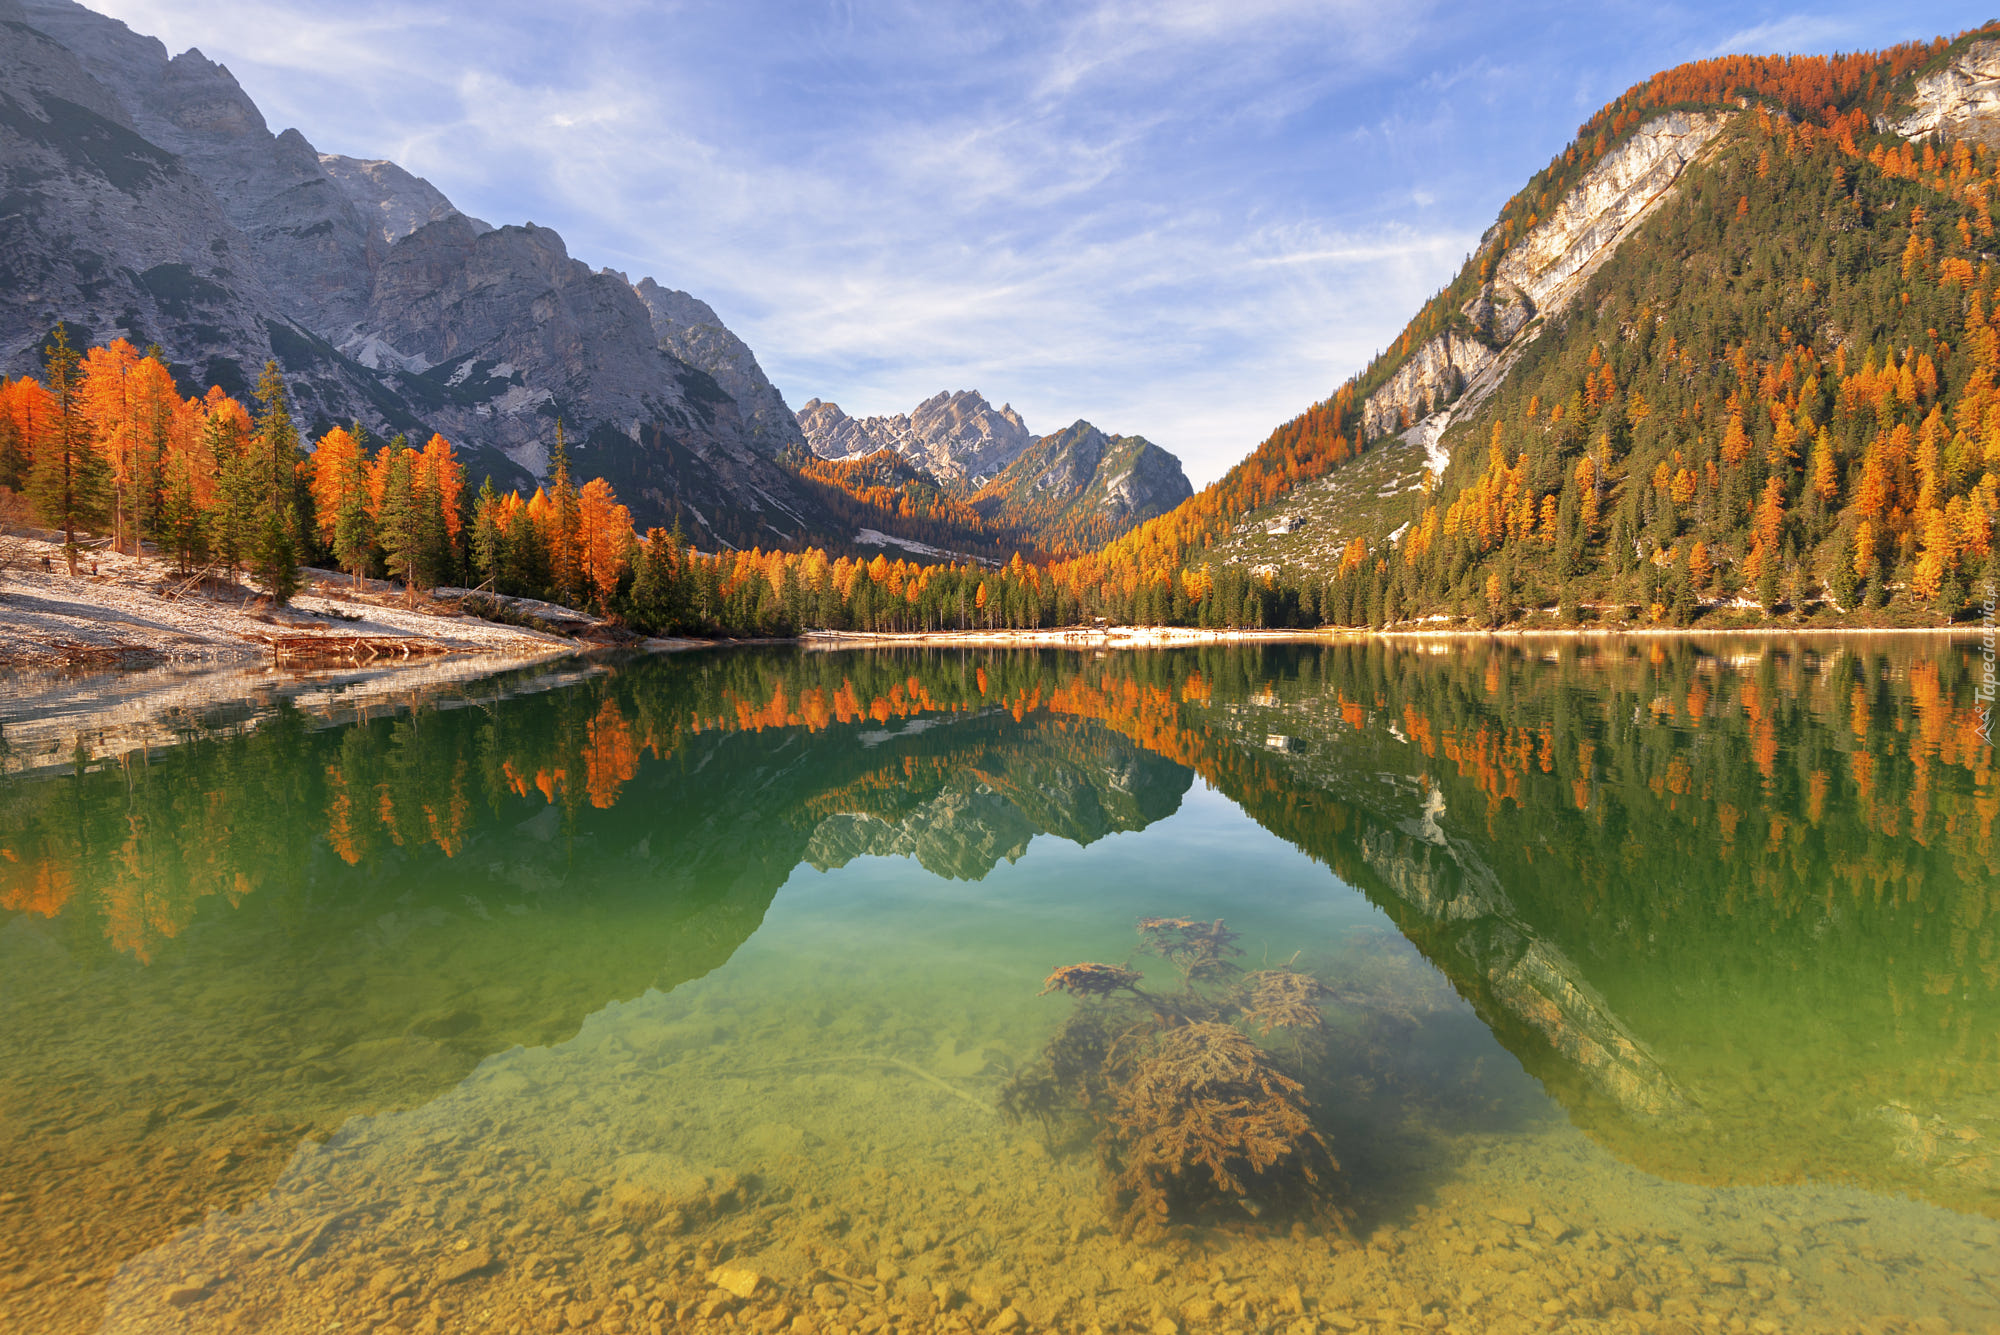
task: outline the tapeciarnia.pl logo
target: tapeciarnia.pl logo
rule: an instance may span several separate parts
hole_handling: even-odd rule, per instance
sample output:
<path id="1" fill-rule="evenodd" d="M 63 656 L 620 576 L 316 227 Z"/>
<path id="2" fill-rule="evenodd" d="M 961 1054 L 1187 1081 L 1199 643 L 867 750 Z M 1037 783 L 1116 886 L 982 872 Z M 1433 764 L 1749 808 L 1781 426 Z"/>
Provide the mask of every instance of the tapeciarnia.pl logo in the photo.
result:
<path id="1" fill-rule="evenodd" d="M 1980 720 L 1980 734 L 1983 740 L 1990 745 L 1993 739 L 1993 716 L 1996 691 L 1996 605 L 2000 600 L 1996 595 L 1996 585 L 1990 581 L 1986 586 L 1982 605 L 1981 676 L 1975 693 Z"/>

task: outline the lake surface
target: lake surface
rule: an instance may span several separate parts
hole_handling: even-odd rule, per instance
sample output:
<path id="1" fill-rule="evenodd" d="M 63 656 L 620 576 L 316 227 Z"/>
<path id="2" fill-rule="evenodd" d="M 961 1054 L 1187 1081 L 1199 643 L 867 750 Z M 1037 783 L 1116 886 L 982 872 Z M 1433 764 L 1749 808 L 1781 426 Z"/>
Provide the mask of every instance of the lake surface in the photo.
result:
<path id="1" fill-rule="evenodd" d="M 1149 1331 L 2000 1331 L 2000 784 L 1974 701 L 1975 647 L 1934 638 L 1708 638 L 1209 648 L 1145 653 L 743 651 L 545 665 L 305 709 L 290 695 L 94 730 L 67 745 L 16 709 L 0 777 L 0 1329 L 11 1331 Z"/>

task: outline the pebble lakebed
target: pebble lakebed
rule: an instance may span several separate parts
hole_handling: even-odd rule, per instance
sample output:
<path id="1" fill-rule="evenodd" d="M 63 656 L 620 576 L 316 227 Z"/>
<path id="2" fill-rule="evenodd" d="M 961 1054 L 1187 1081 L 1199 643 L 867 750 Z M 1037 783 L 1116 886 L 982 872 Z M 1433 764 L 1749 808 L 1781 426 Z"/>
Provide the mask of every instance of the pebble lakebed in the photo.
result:
<path id="1" fill-rule="evenodd" d="M 1465 1130 L 1454 1108 L 1419 1097 L 1370 1152 L 1403 1168 L 1356 1182 L 1351 1236 L 1303 1224 L 1221 1223 L 1133 1241 L 1110 1228 L 1088 1146 L 1056 1145 L 990 1111 L 999 1069 L 1036 1041 L 1015 1015 L 921 1024 L 849 993 L 838 1008 L 800 978 L 786 1005 L 772 1005 L 769 976 L 724 974 L 605 1008 L 570 1041 L 491 1056 L 442 1096 L 408 1109 L 356 1118 L 287 1154 L 292 1137 L 212 1104 L 178 1110 L 147 1190 L 168 1236 L 109 1272 L 64 1268 L 65 1240 L 99 1258 L 130 1256 L 150 1240 L 120 1236 L 112 1201 L 54 1242 L 11 1227 L 14 1273 L 39 1239 L 36 1281 L 8 1296 L 13 1318 L 36 1330 L 177 1331 L 744 1331 L 855 1335 L 925 1331 L 1453 1331 L 1457 1332 L 1999 1331 L 2000 1225 L 1969 1218 L 1940 1244 L 1936 1207 L 1833 1187 L 1717 1188 L 1668 1182 L 1623 1165 L 1554 1113 L 1533 1113 L 1501 1130 Z M 298 1090 L 340 1083 L 338 1057 L 316 1055 L 273 1074 Z M 101 1184 L 45 1181 L 0 1203 L 9 1214 Z M 1513 1075 L 1467 1093 L 1468 1107 L 1508 1103 Z"/>

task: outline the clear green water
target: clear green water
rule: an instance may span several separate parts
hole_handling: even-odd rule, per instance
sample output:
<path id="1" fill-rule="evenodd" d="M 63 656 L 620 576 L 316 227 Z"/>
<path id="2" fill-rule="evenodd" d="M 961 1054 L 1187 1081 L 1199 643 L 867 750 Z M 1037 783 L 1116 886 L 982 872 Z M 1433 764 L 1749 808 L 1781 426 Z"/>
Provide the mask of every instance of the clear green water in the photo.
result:
<path id="1" fill-rule="evenodd" d="M 185 716 L 181 743 L 76 766 L 16 747 L 0 792 L 0 1320 L 4 1330 L 1167 1330 L 2000 1330 L 2000 875 L 1992 749 L 1979 738 L 1968 646 L 1906 639 L 1246 648 L 1134 655 L 726 653 L 524 670 L 350 717 L 286 707 Z M 1031 1068 L 1077 1002 L 1037 991 L 1056 965 L 1129 959 L 1157 995 L 1180 986 L 1164 960 L 1135 953 L 1140 917 L 1225 918 L 1249 971 L 1287 961 L 1332 985 L 1323 1053 L 1272 1052 L 1303 1080 L 1338 1172 L 1325 1210 L 1205 1208 L 1129 1231 L 1081 1110 L 1049 1130 L 995 1112 L 1010 1075 Z"/>

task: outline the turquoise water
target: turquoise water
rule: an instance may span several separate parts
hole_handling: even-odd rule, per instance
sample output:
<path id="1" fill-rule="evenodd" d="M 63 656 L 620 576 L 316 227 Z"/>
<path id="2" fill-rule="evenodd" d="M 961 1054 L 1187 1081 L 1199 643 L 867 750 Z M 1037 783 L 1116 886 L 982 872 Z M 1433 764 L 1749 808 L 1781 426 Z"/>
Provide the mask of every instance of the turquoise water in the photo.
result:
<path id="1" fill-rule="evenodd" d="M 5 780 L 0 1109 L 11 1131 L 0 1165 L 0 1313 L 9 1329 L 923 1330 L 1986 1330 L 2000 1328 L 1994 1137 L 2000 1104 L 1991 751 L 1972 746 L 1963 650 L 1909 641 L 1828 652 L 1820 645 L 1669 642 L 1564 656 L 1475 643 L 1436 653 L 1353 647 L 1112 656 L 724 654 L 522 672 L 353 721 L 284 708 L 143 755 Z M 1102 1102 L 1012 1121 L 999 1110 L 1074 1015 L 1096 1007 L 1154 1056 L 1165 1028 L 1215 1015 L 1290 1077 L 1337 1170 L 1305 1188 L 1279 1165 L 1234 1195 L 1184 1173 L 1166 1218 L 1137 1217 L 1115 1180 L 1137 1152 Z M 1323 1029 L 1308 1042 L 1231 1017 L 1243 974 L 1279 967 L 1318 979 Z M 1240 953 L 1194 988 L 1134 930 L 1148 916 L 1225 921 Z M 1106 1003 L 1040 992 L 1052 969 L 1084 961 L 1125 962 L 1145 977 Z"/>

